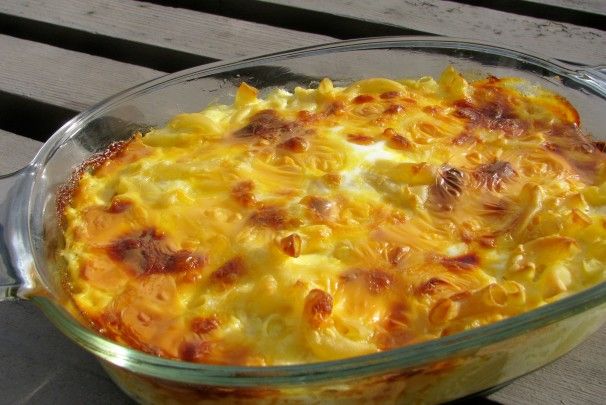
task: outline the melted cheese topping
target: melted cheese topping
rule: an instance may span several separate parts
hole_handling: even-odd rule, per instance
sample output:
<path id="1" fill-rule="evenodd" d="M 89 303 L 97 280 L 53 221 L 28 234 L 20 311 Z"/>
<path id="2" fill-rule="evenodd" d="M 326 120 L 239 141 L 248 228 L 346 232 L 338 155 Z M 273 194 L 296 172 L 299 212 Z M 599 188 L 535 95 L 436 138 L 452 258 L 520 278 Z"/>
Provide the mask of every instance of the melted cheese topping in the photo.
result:
<path id="1" fill-rule="evenodd" d="M 602 281 L 606 276 L 606 175 L 603 143 L 593 143 L 580 131 L 578 114 L 565 99 L 515 78 L 489 78 L 470 83 L 450 67 L 437 82 L 428 76 L 417 80 L 367 79 L 339 89 L 325 78 L 316 89 L 278 90 L 260 99 L 257 90 L 242 83 L 232 106 L 213 105 L 200 112 L 177 115 L 167 125 L 115 147 L 105 160 L 82 172 L 64 212 L 66 246 L 62 253 L 67 262 L 66 283 L 75 306 L 104 336 L 156 355 L 203 363 L 262 365 L 305 363 L 377 352 L 458 332 L 522 313 Z"/>

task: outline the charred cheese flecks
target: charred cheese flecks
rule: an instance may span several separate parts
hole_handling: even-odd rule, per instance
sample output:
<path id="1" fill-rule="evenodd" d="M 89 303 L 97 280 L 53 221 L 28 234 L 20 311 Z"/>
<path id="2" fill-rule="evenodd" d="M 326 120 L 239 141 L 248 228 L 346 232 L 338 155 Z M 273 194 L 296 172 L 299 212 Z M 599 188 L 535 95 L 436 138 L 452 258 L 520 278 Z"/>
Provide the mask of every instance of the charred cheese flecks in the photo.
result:
<path id="1" fill-rule="evenodd" d="M 81 169 L 59 199 L 65 239 L 66 284 L 73 306 L 103 335 L 134 348 L 163 357 L 213 364 L 272 365 L 313 362 L 378 352 L 459 332 L 517 315 L 603 281 L 606 277 L 606 157 L 603 143 L 591 141 L 581 130 L 578 113 L 565 99 L 517 78 L 488 78 L 469 83 L 451 67 L 439 79 L 395 80 L 374 77 L 340 89 L 324 78 L 316 89 L 276 90 L 262 98 L 256 89 L 243 82 L 232 105 L 212 105 L 200 112 L 176 115 L 167 125 L 116 145 Z"/>

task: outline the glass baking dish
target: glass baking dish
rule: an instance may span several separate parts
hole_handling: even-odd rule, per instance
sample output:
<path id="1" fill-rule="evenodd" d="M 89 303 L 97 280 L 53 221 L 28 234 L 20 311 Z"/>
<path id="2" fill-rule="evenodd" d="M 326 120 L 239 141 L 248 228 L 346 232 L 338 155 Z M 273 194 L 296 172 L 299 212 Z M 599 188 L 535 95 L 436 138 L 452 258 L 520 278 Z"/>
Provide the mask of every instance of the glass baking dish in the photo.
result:
<path id="1" fill-rule="evenodd" d="M 442 338 L 386 352 L 331 362 L 273 367 L 220 366 L 189 363 L 164 359 L 121 346 L 100 336 L 74 315 L 63 309 L 64 293 L 60 279 L 61 263 L 55 258 L 61 239 L 56 216 L 56 196 L 58 187 L 66 182 L 74 168 L 93 154 L 102 151 L 113 141 L 129 138 L 135 131 L 164 125 L 169 118 L 181 112 L 198 111 L 211 102 L 230 103 L 240 82 L 245 81 L 265 92 L 275 88 L 313 87 L 326 76 L 339 85 L 374 76 L 398 78 L 430 75 L 436 77 L 449 63 L 469 78 L 496 76 L 519 76 L 565 97 L 579 110 L 583 127 L 597 140 L 606 140 L 601 130 L 606 127 L 606 67 L 578 67 L 489 44 L 434 37 L 391 37 L 348 41 L 229 62 L 219 62 L 164 76 L 120 93 L 92 107 L 69 121 L 48 140 L 32 162 L 20 171 L 0 177 L 0 299 L 31 299 L 63 333 L 96 356 L 116 383 L 135 400 L 145 403 L 262 402 L 390 402 L 439 403 L 494 389 L 563 355 L 600 327 L 606 318 L 606 282 L 577 294 L 510 319 Z"/>

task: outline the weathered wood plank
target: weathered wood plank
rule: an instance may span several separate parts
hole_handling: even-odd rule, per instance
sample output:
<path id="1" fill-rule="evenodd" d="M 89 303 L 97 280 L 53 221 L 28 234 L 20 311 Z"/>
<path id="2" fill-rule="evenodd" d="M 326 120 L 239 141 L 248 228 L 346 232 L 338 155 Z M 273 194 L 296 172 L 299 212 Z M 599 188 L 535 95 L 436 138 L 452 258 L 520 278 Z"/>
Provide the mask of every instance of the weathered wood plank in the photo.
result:
<path id="1" fill-rule="evenodd" d="M 178 8 L 168 7 L 142 2 L 111 0 L 103 0 L 92 2 L 85 0 L 5 0 L 0 3 L 0 13 L 17 16 L 88 32 L 205 56 L 216 59 L 238 58 L 259 53 L 265 53 L 333 41 L 331 37 L 306 33 Z"/>
<path id="2" fill-rule="evenodd" d="M 606 1 L 602 0 L 525 0 L 525 1 L 534 3 L 554 6 L 593 13 L 596 14 L 606 15 Z"/>
<path id="3" fill-rule="evenodd" d="M 603 343 L 606 339 L 606 324 L 601 329 L 589 338 L 585 342 L 557 361 L 518 380 L 514 383 L 491 395 L 489 399 L 506 404 L 528 405 L 543 404 L 571 404 L 586 405 L 593 404 L 598 405 L 603 404 L 606 397 L 606 390 L 604 366 L 606 362 L 606 351 Z"/>
<path id="4" fill-rule="evenodd" d="M 0 356 L 6 367 L 0 375 L 0 390 L 3 404 L 57 404 L 80 403 L 90 405 L 129 405 L 134 404 L 110 379 L 93 356 L 65 337 L 42 313 L 32 302 L 14 301 L 0 303 Z"/>
<path id="5" fill-rule="evenodd" d="M 602 30 L 606 27 L 606 15 L 600 12 L 601 5 L 597 4 L 585 4 L 569 0 L 501 0 L 488 3 L 484 0 L 451 0 L 458 3 L 462 3 L 474 6 L 483 7 L 508 13 L 537 18 L 554 22 L 565 23 Z"/>
<path id="6" fill-rule="evenodd" d="M 276 26 L 302 32 L 326 35 L 340 39 L 346 39 L 368 37 L 396 35 L 421 35 L 426 33 L 400 27 L 366 21 L 362 23 L 358 20 L 312 9 L 296 8 L 278 4 L 259 1 L 254 2 L 254 7 L 251 7 L 251 0 L 171 0 L 171 5 L 197 11 L 269 25 Z M 163 0 L 144 0 L 152 3 L 163 4 Z"/>
<path id="7" fill-rule="evenodd" d="M 303 3 L 296 0 L 262 0 L 267 2 L 344 16 L 359 20 L 377 22 L 442 35 L 488 41 L 526 50 L 553 58 L 592 65 L 606 64 L 606 32 L 591 28 L 502 12 L 482 7 L 471 6 L 450 1 L 430 2 L 422 0 L 384 0 L 380 2 L 371 2 L 359 0 L 335 0 L 328 2 L 321 0 L 309 0 Z"/>
<path id="8" fill-rule="evenodd" d="M 14 134 L 0 129 L 0 174 L 7 174 L 19 169 L 29 163 L 43 143 Z"/>
<path id="9" fill-rule="evenodd" d="M 72 110 L 79 111 L 117 92 L 142 82 L 160 76 L 162 72 L 95 56 L 84 54 L 12 37 L 0 35 L 0 47 L 2 54 L 0 61 L 0 91 L 34 99 L 38 101 Z"/>

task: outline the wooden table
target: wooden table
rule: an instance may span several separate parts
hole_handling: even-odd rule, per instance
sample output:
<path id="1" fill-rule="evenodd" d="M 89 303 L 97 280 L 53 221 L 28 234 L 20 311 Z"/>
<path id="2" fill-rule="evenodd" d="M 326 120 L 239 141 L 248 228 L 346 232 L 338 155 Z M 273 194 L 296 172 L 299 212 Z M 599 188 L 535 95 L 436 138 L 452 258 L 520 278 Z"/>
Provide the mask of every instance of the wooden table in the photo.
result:
<path id="1" fill-rule="evenodd" d="M 357 37 L 385 35 L 435 34 L 491 41 L 579 64 L 606 65 L 606 30 L 606 4 L 605 0 L 504 0 L 497 2 L 473 0 L 448 1 L 394 0 L 371 1 L 353 0 L 322 1 L 268 0 L 253 2 L 245 0 L 175 1 L 172 7 L 163 6 L 161 1 L 146 2 L 114 0 L 1 0 L 0 10 L 0 173 L 6 173 L 28 162 L 39 147 L 63 122 L 92 104 L 116 92 L 165 73 L 217 60 L 234 58 Z M 28 302 L 5 302 L 0 305 L 0 403 L 84 403 L 88 404 L 129 403 L 129 399 L 116 388 L 93 358 L 65 338 Z M 583 344 L 556 362 L 513 383 L 484 400 L 514 404 L 560 403 L 606 403 L 606 351 L 603 346 L 606 335 L 605 327 Z M 482 3 L 492 4 L 493 9 L 476 6 Z"/>

